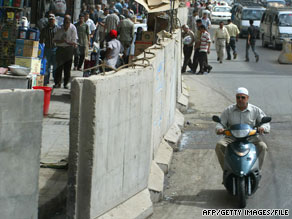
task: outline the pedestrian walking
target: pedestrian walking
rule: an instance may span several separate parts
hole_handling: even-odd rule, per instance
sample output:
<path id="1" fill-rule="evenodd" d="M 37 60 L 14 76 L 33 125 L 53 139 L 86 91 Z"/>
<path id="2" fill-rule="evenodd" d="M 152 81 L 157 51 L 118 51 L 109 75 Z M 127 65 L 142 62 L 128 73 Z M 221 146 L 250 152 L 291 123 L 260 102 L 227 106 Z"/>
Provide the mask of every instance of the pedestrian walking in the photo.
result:
<path id="1" fill-rule="evenodd" d="M 55 15 L 53 14 L 49 14 L 49 18 L 48 16 L 49 21 L 48 25 L 44 28 L 42 30 L 40 36 L 40 43 L 44 43 L 45 45 L 44 52 L 44 56 L 47 60 L 46 64 L 46 68 L 44 80 L 44 84 L 45 86 L 50 83 L 49 82 L 50 78 L 51 67 L 53 67 L 53 78 L 55 78 L 56 68 L 57 67 L 56 60 L 56 45 L 53 40 L 58 28 L 56 24 L 55 23 Z"/>
<path id="2" fill-rule="evenodd" d="M 210 72 L 212 68 L 209 64 L 208 66 L 208 56 L 206 56 L 210 53 L 210 49 L 211 41 L 210 35 L 206 29 L 207 28 L 203 25 L 201 25 L 199 29 L 201 33 L 200 47 L 199 54 L 199 60 L 200 70 L 198 73 L 198 74 L 202 74 Z"/>
<path id="3" fill-rule="evenodd" d="M 88 51 L 90 42 L 90 35 L 89 26 L 85 23 L 85 19 L 84 14 L 80 14 L 79 19 L 79 23 L 78 21 L 75 25 L 77 31 L 78 39 L 78 45 L 76 49 L 75 47 L 74 58 L 74 70 L 80 70 L 81 72 L 81 68 L 83 64 L 85 57 L 89 56 L 88 55 Z"/>
<path id="4" fill-rule="evenodd" d="M 196 74 L 197 69 L 199 62 L 199 55 L 200 47 L 201 35 L 201 31 L 199 29 L 202 24 L 202 20 L 201 19 L 197 19 L 199 20 L 196 20 L 196 24 L 197 28 L 195 35 L 195 40 L 194 51 L 192 67 L 192 73 Z"/>
<path id="5" fill-rule="evenodd" d="M 223 61 L 226 44 L 229 44 L 230 37 L 228 32 L 224 25 L 223 21 L 222 20 L 219 24 L 219 27 L 215 30 L 214 39 L 216 48 L 217 56 L 217 62 L 218 60 L 221 64 Z"/>
<path id="6" fill-rule="evenodd" d="M 89 13 L 87 12 L 84 13 L 85 17 L 84 16 L 85 20 L 85 23 L 89 26 L 90 38 L 90 47 L 94 46 L 93 45 L 94 36 L 95 36 L 96 25 L 93 20 L 89 18 Z"/>
<path id="7" fill-rule="evenodd" d="M 205 27 L 208 32 L 211 27 L 211 22 L 209 18 L 208 17 L 208 12 L 204 11 L 203 16 L 201 20 L 202 20 L 202 23 Z"/>
<path id="8" fill-rule="evenodd" d="M 228 32 L 230 37 L 230 40 L 229 44 L 226 45 L 227 56 L 227 60 L 231 60 L 231 52 L 230 54 L 231 48 L 233 51 L 233 59 L 236 59 L 237 57 L 236 43 L 238 40 L 239 34 L 240 32 L 237 26 L 238 25 L 233 24 L 231 20 L 232 19 L 228 19 L 228 25 L 225 26 Z"/>
<path id="9" fill-rule="evenodd" d="M 188 18 L 188 22 L 187 23 L 190 29 L 191 30 L 192 30 L 194 34 L 196 33 L 197 29 L 196 21 L 199 19 L 200 19 L 198 15 L 198 13 L 199 15 L 198 10 L 194 9 L 196 10 L 193 10 L 193 12 L 192 16 Z"/>
<path id="10" fill-rule="evenodd" d="M 182 34 L 183 40 L 184 47 L 183 45 L 184 62 L 181 71 L 182 73 L 186 72 L 186 67 L 189 66 L 191 70 L 193 66 L 192 65 L 191 57 L 193 49 L 193 44 L 195 40 L 194 34 L 187 25 L 183 25 L 182 27 L 183 31 L 183 36 Z"/>
<path id="11" fill-rule="evenodd" d="M 119 39 L 124 49 L 124 60 L 125 64 L 128 64 L 129 60 L 130 47 L 132 43 L 134 35 L 135 31 L 134 33 L 135 27 L 134 29 L 134 24 L 131 20 L 132 15 L 128 14 L 124 16 L 128 17 L 120 22 L 118 26 Z"/>
<path id="12" fill-rule="evenodd" d="M 99 18 L 99 20 L 98 24 L 99 24 L 98 28 L 99 34 L 99 38 L 100 48 L 102 49 L 104 48 L 105 34 L 105 21 L 107 17 L 109 14 L 109 10 L 110 9 L 106 8 L 104 10 L 103 16 L 102 14 Z"/>
<path id="13" fill-rule="evenodd" d="M 120 20 L 118 16 L 119 11 L 116 9 L 115 8 L 114 13 L 108 15 L 105 20 L 105 32 L 106 36 L 111 30 L 116 30 L 117 32 L 117 28 L 119 24 Z"/>
<path id="14" fill-rule="evenodd" d="M 68 89 L 67 83 L 68 84 L 69 83 L 71 72 L 72 61 L 74 48 L 76 48 L 78 39 L 76 27 L 71 23 L 71 17 L 70 15 L 66 15 L 64 19 L 64 24 L 59 28 L 58 29 L 54 37 L 54 41 L 56 44 L 57 48 L 56 52 L 57 66 L 55 77 L 54 79 L 55 83 L 54 88 L 59 88 L 61 87 L 62 77 L 62 72 L 64 69 L 64 89 Z"/>
<path id="15" fill-rule="evenodd" d="M 259 56 L 257 52 L 255 50 L 256 38 L 258 34 L 258 30 L 257 29 L 253 24 L 253 20 L 251 20 L 249 21 L 250 25 L 248 28 L 248 35 L 246 43 L 246 62 L 249 62 L 249 48 L 251 47 L 252 50 L 255 56 L 256 62 L 260 61 L 259 60 Z"/>

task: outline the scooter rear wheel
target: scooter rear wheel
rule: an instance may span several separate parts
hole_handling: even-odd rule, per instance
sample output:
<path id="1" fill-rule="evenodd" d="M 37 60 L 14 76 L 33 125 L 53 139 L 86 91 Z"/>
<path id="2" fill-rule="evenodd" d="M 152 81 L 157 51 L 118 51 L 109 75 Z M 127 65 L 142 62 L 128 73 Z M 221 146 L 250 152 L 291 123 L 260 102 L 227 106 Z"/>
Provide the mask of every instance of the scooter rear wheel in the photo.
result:
<path id="1" fill-rule="evenodd" d="M 238 180 L 238 193 L 239 207 L 241 208 L 245 208 L 246 206 L 246 191 L 245 178 L 243 177 L 239 177 Z"/>

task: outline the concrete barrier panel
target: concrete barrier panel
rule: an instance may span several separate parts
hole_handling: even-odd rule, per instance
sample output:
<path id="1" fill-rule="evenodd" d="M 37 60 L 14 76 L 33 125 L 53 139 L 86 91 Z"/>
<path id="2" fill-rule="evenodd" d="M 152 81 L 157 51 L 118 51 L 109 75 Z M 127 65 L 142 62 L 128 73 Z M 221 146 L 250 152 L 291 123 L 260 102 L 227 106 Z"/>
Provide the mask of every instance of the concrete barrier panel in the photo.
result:
<path id="1" fill-rule="evenodd" d="M 37 219 L 38 199 L 38 185 L 41 139 L 42 134 L 43 104 L 43 92 L 30 90 L 0 90 L 0 97 L 0 158 L 0 218 L 3 219 Z"/>
<path id="2" fill-rule="evenodd" d="M 138 193 L 147 187 L 150 168 L 151 135 L 152 117 L 153 89 L 153 69 L 150 67 L 145 69 L 127 69 L 115 74 L 104 77 L 100 76 L 91 77 L 87 79 L 78 79 L 72 85 L 72 90 L 76 90 L 72 97 L 73 103 L 76 98 L 80 101 L 79 106 L 72 104 L 71 117 L 75 114 L 75 122 L 70 124 L 70 130 L 74 130 L 76 125 L 78 137 L 73 137 L 73 131 L 70 135 L 71 144 L 75 145 L 75 148 L 70 149 L 70 156 L 77 157 L 77 168 L 73 174 L 77 175 L 76 185 L 71 185 L 71 189 L 77 188 L 77 195 L 68 200 L 68 204 L 75 205 L 68 214 L 69 218 L 85 218 L 92 219 L 97 217 Z M 80 155 L 74 155 L 74 151 Z"/>
<path id="3" fill-rule="evenodd" d="M 153 67 L 153 76 L 154 80 L 153 91 L 153 109 L 152 116 L 153 114 L 152 129 L 152 145 L 154 153 L 156 153 L 157 148 L 161 141 L 163 137 L 163 123 L 164 117 L 165 95 L 165 68 L 164 49 L 159 49 L 150 51 L 155 53 L 155 58 L 150 60 L 151 63 Z"/>

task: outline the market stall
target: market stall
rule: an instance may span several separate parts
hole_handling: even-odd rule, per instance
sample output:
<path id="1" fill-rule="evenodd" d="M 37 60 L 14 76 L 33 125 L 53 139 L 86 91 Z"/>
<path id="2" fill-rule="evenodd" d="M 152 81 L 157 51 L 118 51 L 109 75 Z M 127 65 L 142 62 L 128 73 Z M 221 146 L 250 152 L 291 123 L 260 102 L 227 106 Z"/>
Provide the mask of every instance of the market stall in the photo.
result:
<path id="1" fill-rule="evenodd" d="M 22 82 L 27 84 L 26 88 L 30 88 L 34 86 L 42 86 L 44 78 L 45 61 L 43 58 L 43 47 L 39 43 L 39 30 L 30 27 L 26 18 L 22 15 L 23 5 L 23 0 L 2 0 L 0 3 L 0 65 L 1 69 L 0 73 L 0 89 L 8 88 L 2 84 L 6 84 L 2 80 L 8 81 L 11 86 L 10 88 L 23 88 L 24 86 L 19 84 L 19 77 L 27 79 Z"/>

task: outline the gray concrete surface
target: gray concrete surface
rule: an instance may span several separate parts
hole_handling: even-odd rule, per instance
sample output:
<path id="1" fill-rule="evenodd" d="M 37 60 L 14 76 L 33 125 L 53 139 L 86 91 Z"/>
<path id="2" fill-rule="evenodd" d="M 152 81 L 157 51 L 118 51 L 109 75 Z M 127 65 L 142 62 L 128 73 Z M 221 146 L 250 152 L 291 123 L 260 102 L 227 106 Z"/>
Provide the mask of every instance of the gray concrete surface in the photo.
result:
<path id="1" fill-rule="evenodd" d="M 94 218 L 99 216 L 147 187 L 151 158 L 163 137 L 174 122 L 177 92 L 177 79 L 181 74 L 175 71 L 180 60 L 179 55 L 175 53 L 176 42 L 180 42 L 180 29 L 173 39 L 167 39 L 161 43 L 163 48 L 154 50 L 155 57 L 149 60 L 152 67 L 131 69 L 126 69 L 112 75 L 91 77 L 87 79 L 77 79 L 73 84 L 70 137 L 71 145 L 70 151 L 69 174 L 69 185 L 68 214 L 70 218 Z M 176 136 L 175 132 L 171 137 Z"/>
<path id="2" fill-rule="evenodd" d="M 260 60 L 257 64 L 254 58 L 250 53 L 250 63 L 244 62 L 245 56 L 245 40 L 241 39 L 238 43 L 239 55 L 237 60 L 228 61 L 224 60 L 222 65 L 216 61 L 216 53 L 213 46 L 210 54 L 209 62 L 213 67 L 211 74 L 198 76 L 187 73 L 184 77 L 189 89 L 189 108 L 185 113 L 186 124 L 182 136 L 179 152 L 174 153 L 170 170 L 165 185 L 164 200 L 160 203 L 154 205 L 154 213 L 151 219 L 173 219 L 222 218 L 227 218 L 223 216 L 202 217 L 202 209 L 232 209 L 237 208 L 237 201 L 227 193 L 222 184 L 222 173 L 214 151 L 216 141 L 220 138 L 214 133 L 215 124 L 210 120 L 213 114 L 219 115 L 226 106 L 235 102 L 234 93 L 237 87 L 244 86 L 250 90 L 250 102 L 262 108 L 268 115 L 272 116 L 271 131 L 269 135 L 263 136 L 269 148 L 263 169 L 261 186 L 257 192 L 247 200 L 247 209 L 287 209 L 292 210 L 291 198 L 292 194 L 291 179 L 291 159 L 292 151 L 291 138 L 292 118 L 291 114 L 292 104 L 291 98 L 292 94 L 292 74 L 290 65 L 279 65 L 277 61 L 280 51 L 260 47 L 260 40 L 256 48 L 260 55 Z M 231 218 L 255 218 L 254 217 L 242 217 Z M 269 218 L 282 218 L 274 216 Z"/>
<path id="3" fill-rule="evenodd" d="M 132 70 L 128 69 L 112 75 L 106 76 L 97 76 L 86 79 L 78 79 L 73 84 L 72 90 L 79 90 L 80 92 L 72 93 L 72 106 L 71 117 L 73 121 L 70 134 L 72 144 L 78 146 L 75 148 L 69 148 L 78 153 L 77 184 L 77 195 L 75 204 L 68 199 L 68 204 L 72 205 L 76 204 L 76 209 L 77 215 L 69 215 L 70 218 L 95 218 L 99 216 L 147 187 L 148 177 L 150 166 L 151 132 L 152 110 L 152 100 L 153 85 L 152 68 L 142 69 Z M 75 99 L 81 105 L 76 107 Z"/>
<path id="4" fill-rule="evenodd" d="M 1 75 L 0 73 L 0 89 L 27 89 L 28 87 L 28 81 L 29 81 L 26 76 L 21 76 L 5 75 Z"/>
<path id="5" fill-rule="evenodd" d="M 42 135 L 43 105 L 43 91 L 21 90 L 0 90 L 0 110 L 1 114 L 0 125 L 0 164 L 1 168 L 0 175 L 0 217 L 4 219 L 13 219 L 17 218 L 28 219 L 37 219 L 38 187 L 40 152 Z"/>

